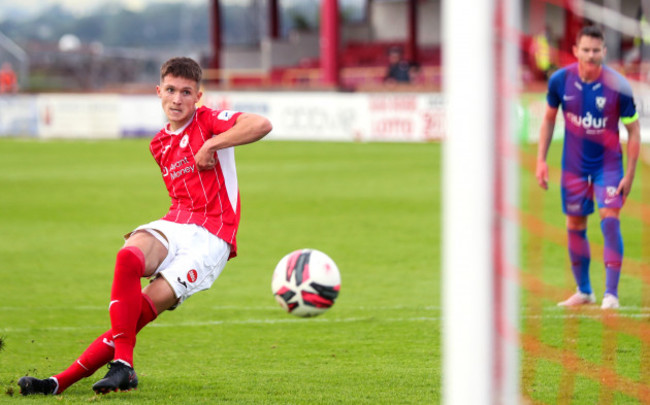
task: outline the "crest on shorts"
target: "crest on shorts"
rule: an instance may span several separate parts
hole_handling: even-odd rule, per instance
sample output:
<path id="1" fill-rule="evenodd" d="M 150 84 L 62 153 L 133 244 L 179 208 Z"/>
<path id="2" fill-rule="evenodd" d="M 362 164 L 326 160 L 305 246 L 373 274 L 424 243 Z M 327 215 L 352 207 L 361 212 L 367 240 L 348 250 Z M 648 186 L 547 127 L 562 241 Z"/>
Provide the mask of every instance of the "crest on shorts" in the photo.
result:
<path id="1" fill-rule="evenodd" d="M 607 197 L 615 197 L 617 194 L 617 188 L 613 186 L 608 186 L 607 185 L 606 190 Z"/>
<path id="2" fill-rule="evenodd" d="M 196 270 L 194 268 L 187 273 L 187 279 L 190 283 L 194 283 L 197 279 L 197 277 L 198 275 Z"/>
<path id="3" fill-rule="evenodd" d="M 595 98 L 596 105 L 599 110 L 603 110 L 604 107 L 606 103 L 606 98 L 604 97 L 600 96 Z"/>
<path id="4" fill-rule="evenodd" d="M 581 206 L 580 204 L 568 204 L 567 207 L 567 211 L 574 212 L 576 212 L 580 210 Z"/>

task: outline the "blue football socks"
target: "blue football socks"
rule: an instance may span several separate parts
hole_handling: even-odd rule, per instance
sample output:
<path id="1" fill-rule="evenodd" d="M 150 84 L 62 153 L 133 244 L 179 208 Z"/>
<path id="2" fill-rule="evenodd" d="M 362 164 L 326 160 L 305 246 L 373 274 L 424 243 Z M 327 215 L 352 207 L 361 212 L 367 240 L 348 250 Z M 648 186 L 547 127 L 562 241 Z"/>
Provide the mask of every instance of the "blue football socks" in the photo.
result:
<path id="1" fill-rule="evenodd" d="M 618 218 L 612 217 L 606 217 L 601 222 L 601 228 L 604 240 L 604 252 L 603 256 L 606 272 L 606 289 L 605 293 L 618 297 L 618 286 L 623 256 L 623 241 L 620 229 L 620 222 Z"/>
<path id="2" fill-rule="evenodd" d="M 576 230 L 568 229 L 568 248 L 572 271 L 577 285 L 580 292 L 587 294 L 592 294 L 592 289 L 589 276 L 589 269 L 591 256 L 589 244 L 587 237 L 587 233 L 586 229 L 582 230 Z"/>

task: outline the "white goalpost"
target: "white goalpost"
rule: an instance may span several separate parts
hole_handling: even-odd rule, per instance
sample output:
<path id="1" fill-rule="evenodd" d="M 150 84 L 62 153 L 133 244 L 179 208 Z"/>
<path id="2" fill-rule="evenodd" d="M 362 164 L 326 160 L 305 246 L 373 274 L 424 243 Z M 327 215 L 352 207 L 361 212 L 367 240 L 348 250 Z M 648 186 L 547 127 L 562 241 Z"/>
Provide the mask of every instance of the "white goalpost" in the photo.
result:
<path id="1" fill-rule="evenodd" d="M 515 126 L 516 105 L 518 89 L 518 32 L 519 6 L 517 0 L 485 0 L 471 3 L 451 0 L 443 0 L 443 85 L 446 108 L 446 136 L 443 149 L 443 337 L 443 403 L 448 404 L 516 404 L 520 402 L 518 358 L 518 240 L 516 216 L 518 171 Z"/>

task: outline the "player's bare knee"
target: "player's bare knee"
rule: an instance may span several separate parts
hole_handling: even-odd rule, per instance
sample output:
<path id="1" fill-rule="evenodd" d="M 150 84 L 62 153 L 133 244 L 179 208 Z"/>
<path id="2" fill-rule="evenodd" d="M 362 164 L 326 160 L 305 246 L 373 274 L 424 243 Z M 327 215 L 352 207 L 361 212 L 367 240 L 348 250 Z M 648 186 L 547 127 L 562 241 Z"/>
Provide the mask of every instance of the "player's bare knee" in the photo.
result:
<path id="1" fill-rule="evenodd" d="M 152 303 L 155 307 L 157 312 L 160 313 L 174 307 L 178 304 L 179 300 L 175 295 L 174 290 L 165 278 L 159 276 L 152 282 L 143 289 L 143 293 L 148 296 Z"/>
<path id="2" fill-rule="evenodd" d="M 569 215 L 566 222 L 567 224 L 567 228 L 571 230 L 583 230 L 587 228 L 587 217 L 585 216 L 575 216 Z"/>
<path id="3" fill-rule="evenodd" d="M 620 210 L 621 209 L 611 208 L 600 208 L 599 212 L 601 219 L 610 218 L 619 218 Z"/>

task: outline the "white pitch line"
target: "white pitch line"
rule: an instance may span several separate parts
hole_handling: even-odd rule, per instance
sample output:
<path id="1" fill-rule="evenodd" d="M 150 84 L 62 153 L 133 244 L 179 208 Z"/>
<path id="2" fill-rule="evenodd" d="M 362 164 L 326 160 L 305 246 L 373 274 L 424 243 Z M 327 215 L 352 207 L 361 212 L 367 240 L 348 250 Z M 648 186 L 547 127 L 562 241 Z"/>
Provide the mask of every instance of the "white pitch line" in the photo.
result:
<path id="1" fill-rule="evenodd" d="M 107 311 L 108 309 L 108 304 L 105 306 L 82 306 L 66 307 L 62 307 L 46 306 L 40 307 L 28 306 L 30 307 L 22 306 L 18 307 L 6 306 L 0 307 L 0 311 L 69 311 L 71 310 L 88 311 L 102 310 Z"/>
<path id="2" fill-rule="evenodd" d="M 353 318 L 340 318 L 336 319 L 324 318 L 305 318 L 289 317 L 281 319 L 258 319 L 236 320 L 222 320 L 195 322 L 154 322 L 147 326 L 149 328 L 167 328 L 190 327 L 225 325 L 270 324 L 296 323 L 303 322 L 330 323 L 346 323 L 371 321 L 396 323 L 403 322 L 416 322 L 439 321 L 440 317 L 388 318 L 365 317 Z M 36 331 L 66 331 L 89 330 L 101 330 L 102 326 L 85 326 L 71 327 L 51 326 L 53 327 L 31 328 L 0 328 L 0 333 L 24 333 Z"/>
<path id="3" fill-rule="evenodd" d="M 591 311 L 587 312 L 579 312 L 568 314 L 546 315 L 527 315 L 520 317 L 523 319 L 603 319 L 603 316 L 607 317 L 616 316 L 622 318 L 650 319 L 650 313 L 632 313 L 618 312 L 606 313 L 600 312 Z"/>
<path id="4" fill-rule="evenodd" d="M 269 324 L 292 323 L 306 322 L 329 323 L 337 323 L 360 322 L 368 321 L 391 322 L 408 322 L 431 321 L 436 321 L 440 320 L 439 318 L 429 317 L 399 318 L 391 318 L 383 319 L 371 317 L 363 317 L 361 318 L 341 318 L 337 319 L 323 318 L 301 318 L 271 319 L 257 319 L 241 320 L 219 321 L 190 322 L 172 323 L 168 324 L 164 323 L 155 324 L 151 324 L 152 327 L 184 327 L 207 326 L 227 324 L 245 325 L 248 324 Z"/>
<path id="5" fill-rule="evenodd" d="M 104 306 L 4 306 L 0 306 L 0 311 L 69 311 L 73 310 L 88 311 L 107 311 L 108 303 Z M 435 311 L 442 311 L 442 306 L 416 306 L 396 305 L 394 306 L 346 306 L 345 308 L 351 310 L 372 311 L 395 310 L 412 310 Z M 223 305 L 221 306 L 204 307 L 207 311 L 209 309 L 218 311 L 225 310 L 258 311 L 276 310 L 280 307 L 276 305 L 245 306 Z M 539 308 L 535 307 L 536 312 L 540 309 L 544 311 L 556 311 L 560 312 L 569 311 L 600 311 L 599 305 L 595 304 L 579 308 L 570 308 L 553 305 L 549 305 Z M 618 309 L 618 312 L 650 312 L 650 307 L 634 306 L 623 306 Z M 520 308 L 523 313 L 529 311 L 534 308 L 529 306 Z"/>
<path id="6" fill-rule="evenodd" d="M 574 308 L 558 306 L 559 305 L 545 306 L 541 307 L 542 310 L 547 311 L 559 311 L 557 312 L 572 311 L 578 312 L 585 311 L 601 311 L 598 304 L 594 304 L 590 305 L 587 305 L 583 307 L 574 307 Z M 631 311 L 636 312 L 650 312 L 650 307 L 630 306 L 622 306 L 616 311 L 621 312 Z M 524 307 L 523 310 L 532 310 L 532 307 Z"/>
<path id="7" fill-rule="evenodd" d="M 69 311 L 73 310 L 88 311 L 108 311 L 108 303 L 104 306 L 78 306 L 70 307 L 60 306 L 56 307 L 52 306 L 33 307 L 17 306 L 0 306 L 0 312 L 5 311 Z M 353 310 L 366 310 L 370 311 L 385 310 L 419 310 L 432 311 L 441 310 L 440 306 L 407 306 L 400 305 L 396 306 L 377 306 L 373 307 L 365 306 L 352 307 L 348 306 L 345 308 Z M 223 310 L 260 311 L 277 310 L 281 307 L 277 305 L 269 305 L 267 306 L 216 306 L 204 308 L 218 311 Z"/>
<path id="8" fill-rule="evenodd" d="M 96 310 L 107 311 L 108 305 L 103 306 L 37 306 L 0 306 L 0 311 L 15 311 L 50 310 L 55 311 L 86 310 L 91 311 Z M 382 310 L 411 310 L 442 311 L 442 306 L 418 306 L 396 305 L 394 306 L 346 306 L 347 309 L 356 310 L 367 310 L 371 311 Z M 275 305 L 245 306 L 224 305 L 220 306 L 205 307 L 206 309 L 219 310 L 275 310 L 280 307 Z M 650 307 L 632 306 L 622 306 L 617 311 L 631 311 L 650 312 Z M 556 311 L 564 311 L 573 309 L 554 305 L 546 305 L 540 309 L 547 311 L 551 310 Z M 574 309 L 578 311 L 583 310 L 599 310 L 598 304 L 596 304 Z M 521 307 L 522 311 L 530 311 L 533 307 Z"/>
<path id="9" fill-rule="evenodd" d="M 431 316 L 396 318 L 381 318 L 374 316 L 342 318 L 317 317 L 313 318 L 299 318 L 288 315 L 284 318 L 271 319 L 216 320 L 212 321 L 182 322 L 166 322 L 162 320 L 151 324 L 147 327 L 160 328 L 191 327 L 227 325 L 266 324 L 281 324 L 305 322 L 326 323 L 347 323 L 372 321 L 397 323 L 404 322 L 438 322 L 442 321 L 442 316 Z M 602 312 L 597 305 L 572 309 L 554 306 L 546 306 L 541 308 L 542 314 L 536 313 L 530 313 L 531 307 L 523 307 L 520 319 L 600 319 L 604 316 L 611 316 L 615 315 L 622 318 L 643 319 L 650 318 L 650 307 L 625 306 L 614 312 Z M 104 330 L 110 326 L 108 324 L 104 326 L 61 326 L 22 328 L 5 327 L 0 329 L 0 333 L 26 333 L 36 331 L 69 331 L 92 330 Z M 440 307 L 433 306 L 419 307 L 398 306 L 388 307 L 364 307 L 346 308 L 352 310 L 372 311 L 383 310 L 394 310 L 405 309 L 409 310 L 440 311 Z M 223 310 L 280 310 L 275 306 L 257 306 L 251 307 L 229 306 L 215 306 L 209 308 L 216 311 Z M 61 310 L 99 310 L 106 311 L 106 307 L 83 306 L 71 308 L 62 306 Z M 4 310 L 25 310 L 25 307 L 0 307 L 0 312 Z M 56 310 L 55 306 L 42 309 Z M 37 309 L 37 307 L 30 307 L 29 310 Z"/>

